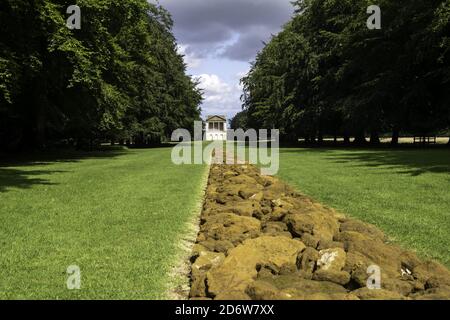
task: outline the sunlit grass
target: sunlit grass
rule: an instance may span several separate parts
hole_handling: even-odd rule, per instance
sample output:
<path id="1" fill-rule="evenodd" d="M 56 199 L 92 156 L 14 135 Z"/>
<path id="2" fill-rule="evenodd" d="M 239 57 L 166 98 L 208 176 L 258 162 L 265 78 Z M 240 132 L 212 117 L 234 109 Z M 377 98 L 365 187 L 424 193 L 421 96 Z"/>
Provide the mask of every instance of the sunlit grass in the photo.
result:
<path id="1" fill-rule="evenodd" d="M 415 249 L 421 256 L 438 259 L 450 267 L 450 150 L 443 149 L 429 150 L 401 150 L 389 149 L 383 150 L 345 149 L 282 149 L 280 157 L 281 166 L 279 176 L 302 192 L 349 215 L 374 224 L 382 229 L 392 238 L 400 243 L 405 247 Z"/>
<path id="2" fill-rule="evenodd" d="M 163 298 L 168 280 L 168 273 L 174 262 L 179 238 L 186 232 L 185 226 L 192 216 L 199 200 L 206 166 L 176 166 L 171 163 L 171 148 L 132 150 L 115 153 L 107 153 L 80 155 L 57 162 L 58 157 L 47 156 L 45 161 L 21 162 L 0 166 L 0 298 L 55 299 L 123 299 L 154 299 Z M 81 269 L 82 283 L 81 290 L 69 291 L 66 286 L 66 270 L 69 265 L 78 265 Z"/>

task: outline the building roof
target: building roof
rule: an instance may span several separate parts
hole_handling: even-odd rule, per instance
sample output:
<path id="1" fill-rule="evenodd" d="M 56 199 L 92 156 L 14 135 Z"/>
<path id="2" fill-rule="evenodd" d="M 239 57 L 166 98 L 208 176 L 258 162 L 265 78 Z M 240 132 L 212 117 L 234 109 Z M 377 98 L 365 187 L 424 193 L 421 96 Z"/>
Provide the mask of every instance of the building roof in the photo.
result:
<path id="1" fill-rule="evenodd" d="M 212 116 L 208 116 L 206 121 L 208 122 L 213 121 L 221 121 L 226 122 L 226 116 L 222 115 L 210 115 Z"/>

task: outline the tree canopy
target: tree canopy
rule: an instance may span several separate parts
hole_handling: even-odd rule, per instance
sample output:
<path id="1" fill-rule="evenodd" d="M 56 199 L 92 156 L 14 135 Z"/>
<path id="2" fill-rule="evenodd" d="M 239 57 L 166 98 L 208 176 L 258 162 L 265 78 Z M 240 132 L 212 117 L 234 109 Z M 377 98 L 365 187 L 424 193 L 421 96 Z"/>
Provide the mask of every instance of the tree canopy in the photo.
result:
<path id="1" fill-rule="evenodd" d="M 304 137 L 308 141 L 321 141 L 325 135 L 345 137 L 347 142 L 352 135 L 358 143 L 364 143 L 369 135 L 372 143 L 378 143 L 380 134 L 392 133 L 393 143 L 397 143 L 400 132 L 423 136 L 432 135 L 448 130 L 450 123 L 450 75 L 449 70 L 450 0 L 378 0 L 382 15 L 382 29 L 370 31 L 365 24 L 368 18 L 367 9 L 371 2 L 366 0 L 299 0 L 294 2 L 295 14 L 278 35 L 274 36 L 258 55 L 249 72 L 242 80 L 244 88 L 243 103 L 247 125 L 256 128 L 279 128 L 283 139 L 294 141 Z M 241 113 L 239 121 L 243 122 Z"/>
<path id="2" fill-rule="evenodd" d="M 77 4 L 81 9 L 81 30 L 71 30 L 66 26 L 67 14 L 67 2 L 60 0 L 1 0 L 0 10 L 0 146 L 11 148 L 28 148 L 43 147 L 56 143 L 71 143 L 79 145 L 107 140 L 132 141 L 138 144 L 146 144 L 159 141 L 178 128 L 192 128 L 194 120 L 199 119 L 202 96 L 196 81 L 186 74 L 186 68 L 181 55 L 177 53 L 177 45 L 172 32 L 172 20 L 170 14 L 160 6 L 149 3 L 145 0 L 78 0 Z"/>

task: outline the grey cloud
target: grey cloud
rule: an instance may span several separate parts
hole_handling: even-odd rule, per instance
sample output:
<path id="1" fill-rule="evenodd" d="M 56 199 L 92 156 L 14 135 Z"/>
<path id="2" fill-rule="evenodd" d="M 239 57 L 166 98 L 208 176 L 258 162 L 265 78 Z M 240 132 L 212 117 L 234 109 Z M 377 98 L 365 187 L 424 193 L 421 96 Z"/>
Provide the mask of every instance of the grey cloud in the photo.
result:
<path id="1" fill-rule="evenodd" d="M 270 28 L 264 27 L 257 27 L 247 31 L 246 33 L 240 34 L 239 38 L 237 42 L 231 45 L 227 46 L 222 55 L 224 57 L 235 60 L 247 61 L 253 59 L 258 51 L 263 48 L 264 42 L 268 42 L 273 32 Z"/>
<path id="2" fill-rule="evenodd" d="M 226 28 L 222 25 L 212 23 L 194 32 L 193 32 L 192 28 L 187 28 L 185 27 L 181 29 L 178 26 L 176 29 L 177 37 L 181 38 L 182 41 L 188 43 L 201 44 L 213 42 L 220 43 L 218 42 L 227 41 L 232 35 L 232 30 Z"/>
<path id="3" fill-rule="evenodd" d="M 293 12 L 293 8 L 289 0 L 160 0 L 161 5 L 170 11 L 175 21 L 174 30 L 179 42 L 188 45 L 192 48 L 198 48 L 197 55 L 202 55 L 205 50 L 212 54 L 219 54 L 224 45 L 232 40 L 238 34 L 239 40 L 225 49 L 221 54 L 225 57 L 236 60 L 249 61 L 262 46 L 261 42 L 270 39 L 270 34 L 278 32 L 283 24 L 288 21 Z"/>

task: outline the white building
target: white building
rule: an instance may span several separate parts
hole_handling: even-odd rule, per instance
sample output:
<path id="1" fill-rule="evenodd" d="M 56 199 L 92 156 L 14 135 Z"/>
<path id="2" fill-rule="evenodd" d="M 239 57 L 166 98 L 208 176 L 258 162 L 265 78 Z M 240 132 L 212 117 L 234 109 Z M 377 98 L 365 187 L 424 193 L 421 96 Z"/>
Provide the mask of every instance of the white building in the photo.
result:
<path id="1" fill-rule="evenodd" d="M 208 116 L 207 120 L 206 121 L 205 136 L 205 140 L 208 141 L 226 141 L 227 139 L 227 123 L 226 116 L 218 115 L 214 115 L 212 116 Z"/>

